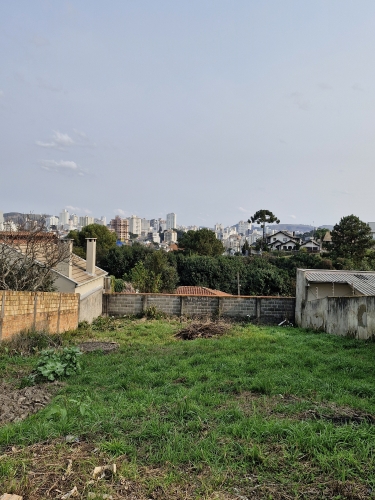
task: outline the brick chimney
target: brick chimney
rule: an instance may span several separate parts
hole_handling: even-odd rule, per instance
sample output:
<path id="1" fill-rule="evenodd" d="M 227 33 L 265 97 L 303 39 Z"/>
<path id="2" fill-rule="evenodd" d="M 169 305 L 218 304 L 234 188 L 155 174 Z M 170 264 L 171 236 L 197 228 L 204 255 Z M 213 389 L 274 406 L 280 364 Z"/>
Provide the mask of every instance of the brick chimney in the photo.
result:
<path id="1" fill-rule="evenodd" d="M 91 275 L 95 276 L 96 251 L 96 242 L 97 238 L 86 238 L 86 245 L 87 243 L 86 252 L 86 272 Z"/>
<path id="2" fill-rule="evenodd" d="M 65 240 L 60 240 L 60 243 L 66 246 L 68 250 L 66 258 L 63 261 L 59 262 L 56 268 L 60 273 L 69 278 L 72 279 L 72 256 L 73 240 L 69 239 Z"/>

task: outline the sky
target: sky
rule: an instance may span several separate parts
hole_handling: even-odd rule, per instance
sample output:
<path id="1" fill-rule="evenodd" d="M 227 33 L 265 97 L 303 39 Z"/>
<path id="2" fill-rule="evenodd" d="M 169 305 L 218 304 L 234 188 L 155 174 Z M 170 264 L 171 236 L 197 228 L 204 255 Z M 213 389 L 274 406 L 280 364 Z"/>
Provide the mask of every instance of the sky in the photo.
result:
<path id="1" fill-rule="evenodd" d="M 247 219 L 259 209 L 271 210 L 283 223 L 336 224 L 343 216 L 354 214 L 366 222 L 375 220 L 374 186 L 375 182 L 375 2 L 371 0 L 107 0 L 20 0 L 0 4 L 0 211 L 57 214 L 64 208 L 79 215 L 106 216 L 108 220 L 116 215 L 158 218 L 175 211 L 178 224 L 209 226 L 219 223 L 230 225 Z"/>

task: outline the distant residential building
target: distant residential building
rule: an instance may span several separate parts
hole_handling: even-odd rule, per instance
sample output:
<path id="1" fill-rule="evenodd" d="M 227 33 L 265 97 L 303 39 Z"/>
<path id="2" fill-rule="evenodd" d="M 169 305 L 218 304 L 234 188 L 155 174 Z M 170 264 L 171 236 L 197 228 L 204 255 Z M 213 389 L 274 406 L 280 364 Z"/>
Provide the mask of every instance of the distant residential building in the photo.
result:
<path id="1" fill-rule="evenodd" d="M 46 217 L 46 228 L 49 230 L 53 228 L 57 229 L 59 225 L 59 217 L 56 216 Z"/>
<path id="2" fill-rule="evenodd" d="M 149 220 L 142 218 L 141 221 L 141 233 L 143 234 L 147 234 L 149 231 L 151 226 L 150 224 L 150 220 Z"/>
<path id="3" fill-rule="evenodd" d="M 95 224 L 106 226 L 107 225 L 106 221 L 106 217 L 104 216 L 99 217 L 101 218 L 95 218 L 94 221 Z"/>
<path id="4" fill-rule="evenodd" d="M 94 217 L 86 216 L 82 216 L 84 217 L 79 217 L 79 224 L 81 228 L 85 227 L 91 224 L 94 224 Z"/>
<path id="5" fill-rule="evenodd" d="M 278 231 L 270 235 L 265 238 L 270 249 L 275 250 L 285 250 L 283 251 L 295 250 L 298 245 L 300 244 L 301 240 L 299 237 L 295 236 L 295 234 L 287 231 Z"/>
<path id="6" fill-rule="evenodd" d="M 172 230 L 166 230 L 164 233 L 164 242 L 167 243 L 176 243 L 177 241 L 177 232 Z"/>
<path id="7" fill-rule="evenodd" d="M 70 216 L 68 211 L 65 209 L 63 209 L 61 213 L 60 211 L 59 218 L 59 224 L 60 226 L 64 226 L 69 224 L 69 220 Z"/>
<path id="8" fill-rule="evenodd" d="M 248 233 L 252 228 L 252 223 L 250 222 L 244 221 L 240 221 L 237 226 L 237 231 L 238 233 L 243 235 L 247 235 Z"/>
<path id="9" fill-rule="evenodd" d="M 169 213 L 168 215 L 167 213 L 166 224 L 166 228 L 167 230 L 174 229 L 177 227 L 176 216 L 176 214 L 174 213 Z"/>
<path id="10" fill-rule="evenodd" d="M 126 219 L 119 218 L 121 217 L 117 215 L 115 218 L 110 221 L 110 228 L 114 231 L 115 231 L 118 240 L 123 242 L 128 241 L 129 237 L 129 221 Z"/>
<path id="11" fill-rule="evenodd" d="M 79 217 L 75 214 L 71 214 L 70 217 L 71 225 L 75 228 L 77 228 L 79 224 Z"/>
<path id="12" fill-rule="evenodd" d="M 368 222 L 368 224 L 370 227 L 373 239 L 375 239 L 375 222 Z"/>
<path id="13" fill-rule="evenodd" d="M 4 218 L 3 213 L 4 212 L 0 211 L 0 230 L 1 232 L 4 228 L 3 226 L 4 224 Z"/>
<path id="14" fill-rule="evenodd" d="M 301 244 L 301 249 L 305 248 L 308 252 L 312 253 L 316 253 L 320 252 L 321 248 L 321 246 L 318 242 L 313 239 L 311 239 Z"/>
<path id="15" fill-rule="evenodd" d="M 142 232 L 142 227 L 141 218 L 135 215 L 132 215 L 132 216 L 128 218 L 129 224 L 129 233 L 131 233 L 136 234 L 140 236 Z"/>

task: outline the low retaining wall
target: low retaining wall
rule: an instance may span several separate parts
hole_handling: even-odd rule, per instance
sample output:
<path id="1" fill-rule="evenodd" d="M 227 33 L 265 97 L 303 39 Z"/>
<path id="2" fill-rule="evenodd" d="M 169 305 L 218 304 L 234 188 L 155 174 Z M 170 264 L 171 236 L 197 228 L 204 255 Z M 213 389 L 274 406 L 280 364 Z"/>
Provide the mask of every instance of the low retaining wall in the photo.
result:
<path id="1" fill-rule="evenodd" d="M 295 299 L 290 297 L 219 296 L 205 296 L 162 294 L 141 294 L 113 293 L 103 295 L 103 314 L 111 316 L 136 315 L 146 312 L 148 308 L 153 306 L 158 310 L 169 315 L 181 315 L 189 317 L 211 315 L 218 315 L 232 317 L 244 317 L 249 316 L 251 320 L 266 324 L 277 324 L 285 319 L 294 322 Z"/>
<path id="2" fill-rule="evenodd" d="M 67 293 L 43 292 L 30 292 L 0 291 L 0 340 L 8 340 L 15 335 L 23 331 L 31 330 L 46 331 L 50 333 L 58 333 L 77 328 L 78 324 L 79 306 L 79 294 Z"/>
<path id="3" fill-rule="evenodd" d="M 375 296 L 351 297 L 327 297 L 306 302 L 302 310 L 301 321 L 301 326 L 307 328 L 343 336 L 348 336 L 360 339 L 367 339 L 375 335 Z"/>

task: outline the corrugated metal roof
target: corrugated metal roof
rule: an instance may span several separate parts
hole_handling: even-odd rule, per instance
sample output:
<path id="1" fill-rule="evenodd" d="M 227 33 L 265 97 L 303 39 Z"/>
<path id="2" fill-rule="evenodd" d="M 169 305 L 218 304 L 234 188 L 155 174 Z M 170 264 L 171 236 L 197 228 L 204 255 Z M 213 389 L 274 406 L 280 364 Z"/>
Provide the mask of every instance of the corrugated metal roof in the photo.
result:
<path id="1" fill-rule="evenodd" d="M 360 271 L 356 272 L 335 271 L 331 272 L 327 270 L 313 270 L 305 272 L 305 278 L 309 281 L 319 283 L 345 283 L 352 286 L 362 294 L 374 296 L 375 294 L 375 273 L 367 272 L 360 273 Z"/>
<path id="2" fill-rule="evenodd" d="M 197 295 L 201 296 L 205 295 L 216 296 L 230 296 L 230 294 L 217 290 L 210 289 L 206 287 L 196 286 L 179 286 L 176 291 L 176 294 L 183 295 Z"/>

